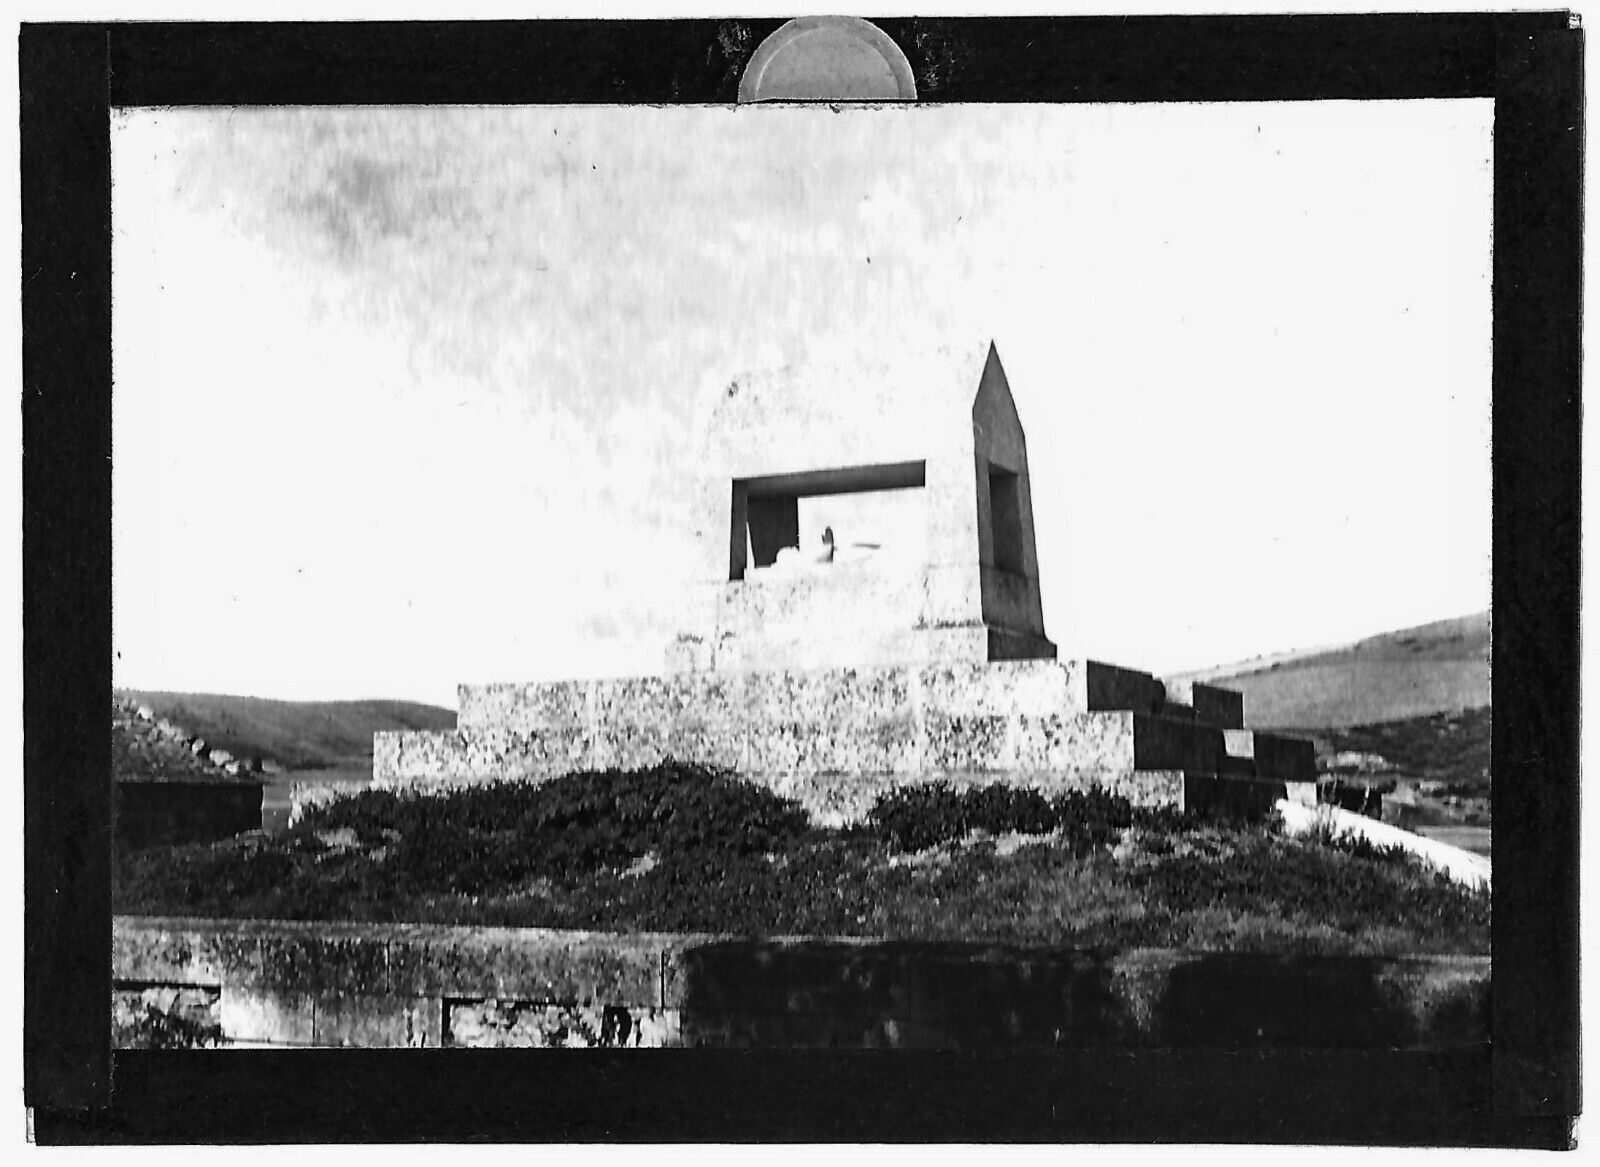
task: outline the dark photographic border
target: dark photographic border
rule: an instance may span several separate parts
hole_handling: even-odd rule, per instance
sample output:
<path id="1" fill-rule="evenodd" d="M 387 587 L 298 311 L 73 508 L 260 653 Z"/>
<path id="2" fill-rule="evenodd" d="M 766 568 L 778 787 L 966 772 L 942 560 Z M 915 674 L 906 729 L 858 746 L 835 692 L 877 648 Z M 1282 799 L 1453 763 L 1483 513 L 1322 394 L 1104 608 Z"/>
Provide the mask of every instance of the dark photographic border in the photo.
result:
<path id="1" fill-rule="evenodd" d="M 23 553 L 25 833 L 25 1092 L 38 1142 L 663 1141 L 1119 1141 L 1567 1146 L 1578 1101 L 1578 731 L 1582 36 L 1564 12 L 1454 15 L 876 20 L 909 57 L 924 101 L 1116 102 L 1494 97 L 1493 596 L 1494 803 L 1493 1044 L 1478 1051 L 1439 1053 L 1226 1050 L 1066 1051 L 998 1055 L 851 1051 L 600 1051 L 558 1057 L 536 1051 L 111 1052 L 109 1047 L 111 568 L 111 342 L 109 108 L 126 105 L 732 102 L 743 63 L 780 20 L 24 25 L 20 34 L 23 351 Z"/>

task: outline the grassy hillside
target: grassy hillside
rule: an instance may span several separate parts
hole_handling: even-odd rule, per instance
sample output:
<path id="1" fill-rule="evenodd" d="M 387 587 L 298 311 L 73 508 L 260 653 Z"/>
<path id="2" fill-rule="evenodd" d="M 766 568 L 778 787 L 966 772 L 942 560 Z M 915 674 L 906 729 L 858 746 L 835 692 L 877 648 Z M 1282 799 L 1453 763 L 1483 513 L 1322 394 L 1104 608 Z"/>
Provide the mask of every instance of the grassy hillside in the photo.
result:
<path id="1" fill-rule="evenodd" d="M 1186 676 L 1243 691 L 1248 724 L 1261 728 L 1332 728 L 1392 722 L 1490 705 L 1490 616 L 1486 612 L 1373 636 L 1344 647 L 1289 654 L 1223 666 Z"/>
<path id="2" fill-rule="evenodd" d="M 121 694 L 151 708 L 155 714 L 205 738 L 208 744 L 245 758 L 257 756 L 279 763 L 285 770 L 363 769 L 370 773 L 374 731 L 417 729 L 454 729 L 455 712 L 413 702 L 378 700 L 326 702 L 298 702 L 239 696 L 126 690 Z"/>

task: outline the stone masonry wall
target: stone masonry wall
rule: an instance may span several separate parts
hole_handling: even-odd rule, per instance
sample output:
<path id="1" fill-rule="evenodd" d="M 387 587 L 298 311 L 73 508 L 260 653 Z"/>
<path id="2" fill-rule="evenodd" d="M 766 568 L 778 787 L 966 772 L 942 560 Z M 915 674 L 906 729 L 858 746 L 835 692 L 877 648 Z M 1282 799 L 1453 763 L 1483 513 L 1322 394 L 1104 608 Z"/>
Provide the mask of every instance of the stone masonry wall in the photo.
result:
<path id="1" fill-rule="evenodd" d="M 1184 775 L 1214 775 L 1230 766 L 1225 729 L 1204 722 L 1193 704 L 1168 703 L 1163 683 L 1147 674 L 1088 661 L 1025 660 L 1004 662 L 679 674 L 568 682 L 461 686 L 458 730 L 377 734 L 373 772 L 377 785 L 431 788 L 496 780 L 542 780 L 585 769 L 647 767 L 670 759 L 730 770 L 797 798 L 823 822 L 859 817 L 886 786 L 911 780 L 1010 781 L 1046 788 L 1097 786 L 1122 792 L 1138 804 L 1185 805 Z"/>
<path id="2" fill-rule="evenodd" d="M 1478 1044 L 1488 1039 L 1489 957 L 1332 957 L 1149 950 L 1095 951 L 997 945 L 810 938 L 751 940 L 688 934 L 614 935 L 529 929 L 117 917 L 113 943 L 114 994 L 139 1010 L 155 1002 L 177 1003 L 196 1027 L 220 1026 L 223 1045 L 415 1047 L 504 1045 L 583 1047 L 711 1046 L 996 1049 L 1049 1046 L 1191 1046 L 1436 1049 Z"/>
<path id="3" fill-rule="evenodd" d="M 829 823 L 857 820 L 890 785 L 937 780 L 967 783 L 1009 782 L 1047 789 L 1098 787 L 1122 794 L 1138 805 L 1184 806 L 1283 797 L 1287 783 L 1303 783 L 1314 768 L 1310 743 L 1234 728 L 1244 720 L 1238 694 L 1193 682 L 1171 687 L 1149 674 L 1092 661 L 1025 659 L 795 670 L 713 671 L 573 681 L 460 686 L 457 730 L 376 734 L 373 778 L 378 787 L 438 788 L 490 781 L 541 781 L 580 770 L 648 767 L 670 760 L 732 771 L 801 801 L 814 818 Z M 1260 790 L 1234 789 L 1253 781 Z M 315 796 L 301 791 L 296 805 Z"/>

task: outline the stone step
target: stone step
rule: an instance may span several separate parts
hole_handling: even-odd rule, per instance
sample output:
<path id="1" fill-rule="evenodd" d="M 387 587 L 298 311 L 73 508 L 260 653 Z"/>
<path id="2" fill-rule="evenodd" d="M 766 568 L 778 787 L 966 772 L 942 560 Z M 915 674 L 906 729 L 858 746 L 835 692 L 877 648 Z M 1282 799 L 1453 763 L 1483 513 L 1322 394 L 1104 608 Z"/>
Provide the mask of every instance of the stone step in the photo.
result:
<path id="1" fill-rule="evenodd" d="M 1091 711 L 1125 710 L 1145 714 L 1160 714 L 1166 701 L 1165 685 L 1150 674 L 1092 660 L 1073 663 L 1081 664 L 1082 708 Z"/>
<path id="2" fill-rule="evenodd" d="M 1244 725 L 1243 696 L 1240 692 L 1193 681 L 1166 680 L 1164 684 L 1166 699 L 1169 703 L 1187 706 L 1194 710 L 1196 720 L 1225 729 L 1241 729 Z"/>
<path id="3" fill-rule="evenodd" d="M 1022 659 L 980 663 L 907 664 L 846 668 L 688 672 L 662 675 L 549 682 L 462 685 L 458 691 L 458 726 L 531 731 L 586 727 L 593 733 L 609 722 L 666 725 L 683 718 L 707 723 L 763 715 L 774 703 L 799 717 L 834 724 L 892 719 L 914 709 L 964 714 L 1047 716 L 1086 712 L 1124 711 L 1160 715 L 1166 703 L 1165 687 L 1151 675 L 1093 661 Z"/>
<path id="4" fill-rule="evenodd" d="M 1184 809 L 1196 812 L 1218 811 L 1257 814 L 1270 810 L 1279 800 L 1288 797 L 1287 785 L 1281 781 L 1224 774 L 1186 774 Z"/>
<path id="5" fill-rule="evenodd" d="M 1234 777 L 1255 777 L 1257 773 L 1256 765 L 1253 754 L 1246 756 L 1238 756 L 1226 752 L 1219 760 L 1218 774 Z"/>
<path id="6" fill-rule="evenodd" d="M 1216 773 L 1220 767 L 1224 752 L 1223 731 L 1192 722 L 1158 716 L 1131 715 L 1134 745 L 1134 765 L 1136 769 L 1165 770 L 1181 770 L 1187 772 Z"/>
<path id="7" fill-rule="evenodd" d="M 453 731 L 385 733 L 375 740 L 374 777 L 379 785 L 428 787 L 505 780 L 541 780 L 580 770 L 647 768 L 669 759 L 702 764 L 766 783 L 821 781 L 832 786 L 869 788 L 877 781 L 984 776 L 986 780 L 1050 783 L 1136 773 L 1215 772 L 1223 756 L 1221 730 L 1123 710 L 1061 715 L 950 715 L 935 711 L 889 719 L 828 725 L 812 720 L 797 720 L 792 709 L 778 704 L 767 717 L 719 724 L 682 718 L 663 727 L 608 721 L 598 733 L 582 727 L 535 731 L 467 727 Z M 1181 784 L 1169 777 L 1158 800 L 1181 805 Z"/>
<path id="8" fill-rule="evenodd" d="M 1251 730 L 1230 729 L 1224 731 L 1226 753 L 1232 759 L 1253 761 L 1255 775 L 1299 782 L 1316 780 L 1315 744 L 1310 740 Z"/>

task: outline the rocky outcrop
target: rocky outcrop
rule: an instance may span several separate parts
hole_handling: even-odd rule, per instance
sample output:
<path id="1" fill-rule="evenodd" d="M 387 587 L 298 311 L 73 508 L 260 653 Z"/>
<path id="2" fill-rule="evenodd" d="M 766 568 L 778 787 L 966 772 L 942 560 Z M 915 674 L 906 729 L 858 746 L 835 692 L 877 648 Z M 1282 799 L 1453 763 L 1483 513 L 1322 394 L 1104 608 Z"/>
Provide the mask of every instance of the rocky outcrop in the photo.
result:
<path id="1" fill-rule="evenodd" d="M 170 779 L 207 779 L 226 781 L 248 777 L 260 771 L 260 761 L 237 759 L 227 751 L 209 747 L 206 741 L 166 718 L 158 717 L 150 708 L 124 697 L 112 699 L 114 774 L 119 781 L 140 781 Z"/>
<path id="2" fill-rule="evenodd" d="M 126 698 L 113 699 L 112 716 L 116 838 L 119 847 L 136 848 L 220 839 L 261 828 L 263 780 L 231 757 L 223 766 L 211 760 L 221 751 L 207 751 L 204 741 Z"/>

